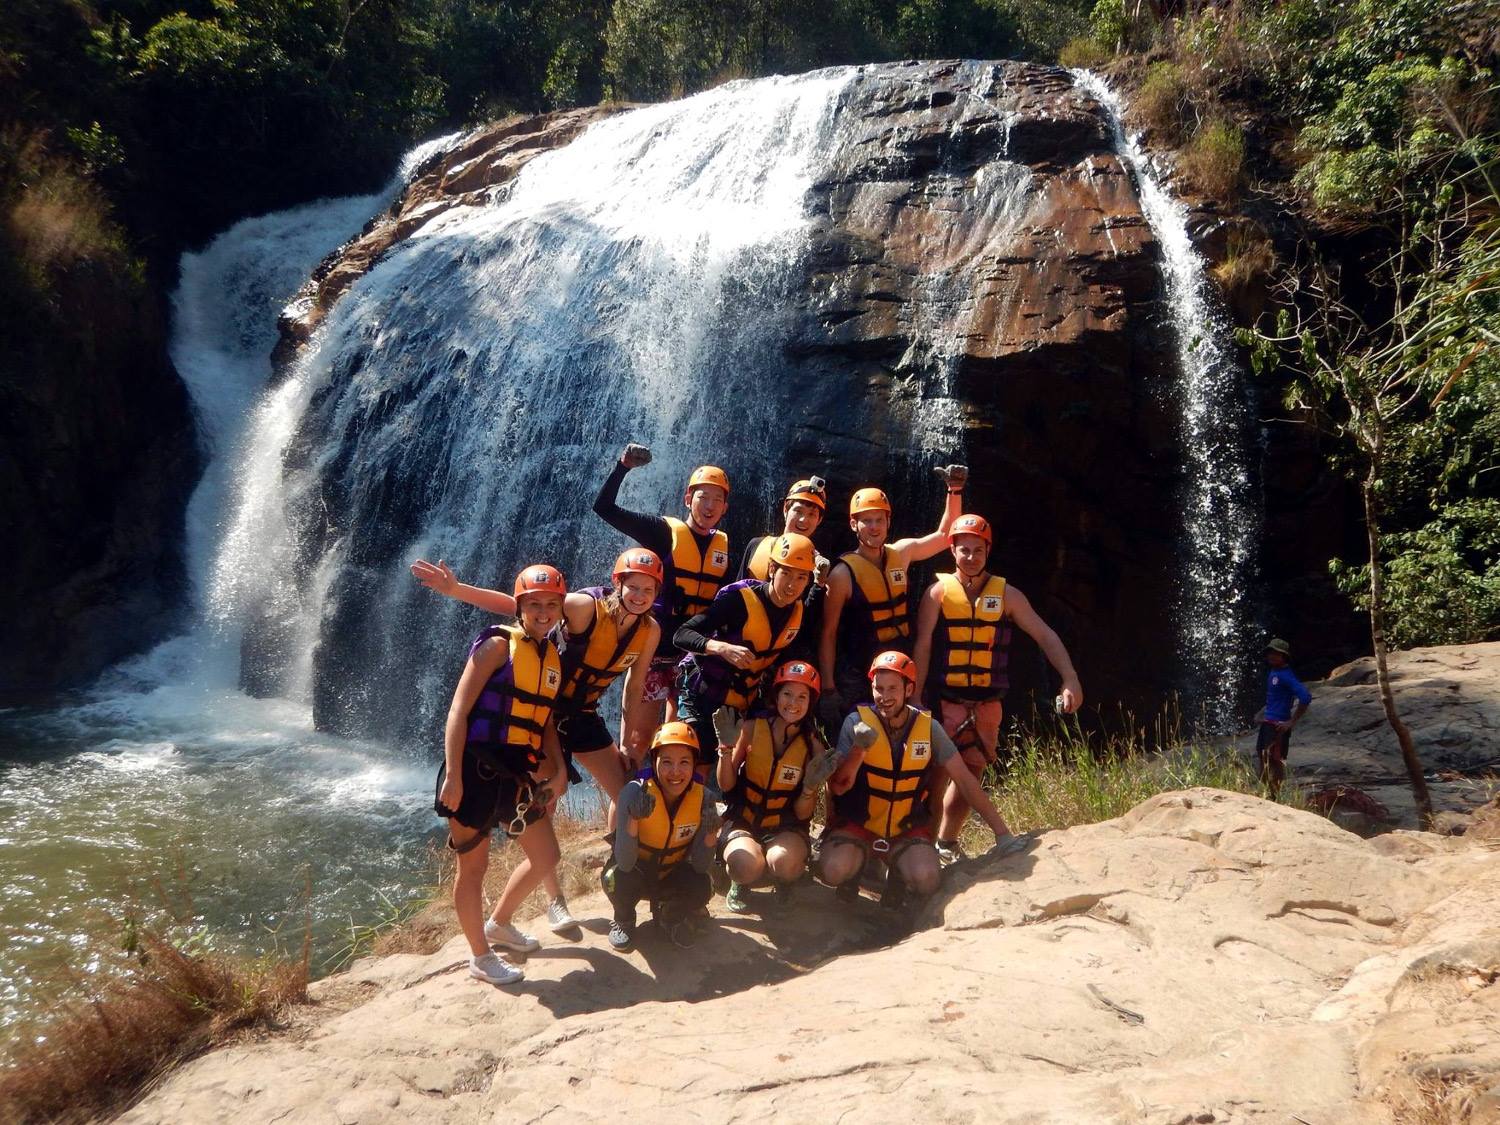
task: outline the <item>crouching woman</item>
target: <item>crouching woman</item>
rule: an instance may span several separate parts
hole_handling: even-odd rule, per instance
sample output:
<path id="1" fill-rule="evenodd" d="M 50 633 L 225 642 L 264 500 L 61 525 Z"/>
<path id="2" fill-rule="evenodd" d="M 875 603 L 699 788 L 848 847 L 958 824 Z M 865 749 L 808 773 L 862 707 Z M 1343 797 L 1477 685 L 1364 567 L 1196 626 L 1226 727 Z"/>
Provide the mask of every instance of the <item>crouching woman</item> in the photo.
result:
<path id="1" fill-rule="evenodd" d="M 778 667 L 771 689 L 774 711 L 757 714 L 741 727 L 733 746 L 721 746 L 716 778 L 728 804 L 720 845 L 731 882 L 725 907 L 738 914 L 751 910 L 744 891 L 770 874 L 780 904 L 785 905 L 795 884 L 805 870 L 809 853 L 808 827 L 819 791 L 838 764 L 837 755 L 825 746 L 810 718 L 821 684 L 816 668 L 805 661 L 790 661 Z"/>
<path id="2" fill-rule="evenodd" d="M 697 736 L 687 722 L 673 721 L 663 724 L 652 739 L 650 768 L 621 789 L 612 855 L 601 873 L 601 882 L 615 912 L 608 939 L 615 950 L 626 953 L 634 947 L 639 902 L 647 901 L 658 925 L 672 942 L 683 949 L 695 943 L 711 892 L 709 869 L 720 821 L 716 807 L 694 775 L 699 746 Z"/>

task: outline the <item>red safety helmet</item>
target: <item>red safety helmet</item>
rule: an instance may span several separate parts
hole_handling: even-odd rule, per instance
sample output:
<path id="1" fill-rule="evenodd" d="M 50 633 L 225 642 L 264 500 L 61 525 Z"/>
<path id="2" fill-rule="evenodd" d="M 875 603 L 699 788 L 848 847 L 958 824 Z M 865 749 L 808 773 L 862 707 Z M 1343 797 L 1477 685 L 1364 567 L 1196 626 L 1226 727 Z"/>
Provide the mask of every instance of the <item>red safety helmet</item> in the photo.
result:
<path id="1" fill-rule="evenodd" d="M 692 748 L 695 754 L 700 750 L 700 741 L 692 726 L 683 721 L 670 721 L 661 725 L 655 733 L 651 742 L 651 751 L 666 745 L 684 745 Z"/>
<path id="2" fill-rule="evenodd" d="M 890 514 L 892 510 L 888 497 L 880 488 L 866 487 L 856 491 L 851 498 L 849 506 L 849 514 L 852 518 L 865 511 L 880 510 Z"/>
<path id="3" fill-rule="evenodd" d="M 664 581 L 664 569 L 661 559 L 651 550 L 639 546 L 628 549 L 618 556 L 612 571 L 612 579 L 618 582 L 627 574 L 634 573 L 652 577 L 660 586 Z"/>
<path id="4" fill-rule="evenodd" d="M 783 683 L 799 683 L 808 686 L 814 696 L 820 695 L 821 683 L 819 673 L 811 663 L 799 660 L 786 662 L 778 668 L 773 680 L 773 689 Z"/>
<path id="5" fill-rule="evenodd" d="M 948 537 L 950 545 L 958 535 L 972 535 L 981 538 L 987 546 L 993 546 L 993 535 L 990 523 L 983 517 L 976 514 L 962 514 L 951 525 Z"/>
<path id="6" fill-rule="evenodd" d="M 568 590 L 564 576 L 558 569 L 546 564 L 534 564 L 523 568 L 516 578 L 514 588 L 514 597 L 519 601 L 522 597 L 530 594 L 549 593 L 565 596 Z"/>
<path id="7" fill-rule="evenodd" d="M 904 653 L 894 650 L 888 650 L 877 655 L 870 666 L 867 676 L 872 683 L 878 671 L 890 671 L 898 673 L 914 686 L 917 682 L 917 669 L 915 661 Z"/>

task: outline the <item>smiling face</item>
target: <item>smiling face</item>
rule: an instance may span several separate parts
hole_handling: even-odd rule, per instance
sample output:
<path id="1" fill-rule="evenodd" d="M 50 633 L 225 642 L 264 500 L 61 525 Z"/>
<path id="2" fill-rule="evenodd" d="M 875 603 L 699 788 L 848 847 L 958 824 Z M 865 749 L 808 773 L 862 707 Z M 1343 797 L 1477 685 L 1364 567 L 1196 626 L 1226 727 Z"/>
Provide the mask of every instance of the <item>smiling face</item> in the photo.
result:
<path id="1" fill-rule="evenodd" d="M 684 792 L 693 779 L 695 762 L 692 748 L 681 744 L 664 744 L 654 751 L 653 768 L 657 782 L 668 797 L 674 798 Z"/>
<path id="2" fill-rule="evenodd" d="M 983 572 L 987 561 L 988 546 L 980 536 L 963 534 L 953 538 L 950 548 L 958 571 L 966 577 L 973 578 Z"/>
<path id="3" fill-rule="evenodd" d="M 772 563 L 769 584 L 772 600 L 779 606 L 785 606 L 800 598 L 806 590 L 811 577 L 809 572 L 790 568 Z"/>
<path id="4" fill-rule="evenodd" d="M 535 639 L 542 639 L 556 625 L 562 614 L 563 596 L 552 592 L 540 592 L 522 595 L 518 600 L 518 615 L 527 634 Z"/>
<path id="5" fill-rule="evenodd" d="M 650 611 L 654 603 L 658 589 L 656 580 L 647 575 L 632 573 L 624 574 L 618 584 L 622 604 L 628 613 L 640 615 Z"/>
<path id="6" fill-rule="evenodd" d="M 703 484 L 688 490 L 684 497 L 684 502 L 689 511 L 690 521 L 698 530 L 705 531 L 714 529 L 727 510 L 728 500 L 726 491 L 720 486 Z"/>
<path id="7" fill-rule="evenodd" d="M 821 523 L 823 511 L 814 504 L 803 500 L 793 500 L 783 503 L 784 518 L 784 533 L 795 533 L 810 537 Z"/>
<path id="8" fill-rule="evenodd" d="M 799 683 L 785 683 L 779 686 L 775 696 L 777 715 L 788 723 L 795 723 L 800 721 L 807 715 L 811 701 L 811 692 L 807 685 Z"/>
<path id="9" fill-rule="evenodd" d="M 856 535 L 861 546 L 873 549 L 878 549 L 884 546 L 889 532 L 890 516 L 885 510 L 876 509 L 861 512 L 851 518 L 850 526 Z"/>
<path id="10" fill-rule="evenodd" d="M 898 717 L 905 706 L 913 690 L 912 686 L 906 678 L 897 672 L 882 670 L 876 672 L 872 684 L 872 697 L 876 711 L 887 721 L 891 721 Z"/>

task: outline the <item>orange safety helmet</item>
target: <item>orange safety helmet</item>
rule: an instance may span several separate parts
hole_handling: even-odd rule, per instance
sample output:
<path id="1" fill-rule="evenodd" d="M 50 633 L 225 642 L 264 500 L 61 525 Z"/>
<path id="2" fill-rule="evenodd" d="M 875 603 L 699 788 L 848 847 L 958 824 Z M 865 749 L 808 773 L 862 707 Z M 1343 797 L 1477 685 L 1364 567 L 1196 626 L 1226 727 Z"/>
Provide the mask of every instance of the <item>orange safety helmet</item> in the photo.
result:
<path id="1" fill-rule="evenodd" d="M 852 518 L 865 511 L 880 510 L 890 514 L 892 510 L 889 500 L 885 493 L 880 489 L 872 487 L 866 487 L 856 491 L 851 498 L 849 506 L 849 514 Z"/>
<path id="2" fill-rule="evenodd" d="M 664 569 L 661 559 L 651 550 L 637 546 L 629 549 L 618 556 L 612 571 L 612 580 L 619 581 L 628 573 L 642 574 L 653 578 L 660 586 L 664 581 Z"/>
<path id="3" fill-rule="evenodd" d="M 660 747 L 667 745 L 684 745 L 693 749 L 696 754 L 700 749 L 700 741 L 692 726 L 683 721 L 670 721 L 661 725 L 652 737 L 650 749 L 654 751 Z"/>
<path id="4" fill-rule="evenodd" d="M 956 519 L 951 526 L 948 538 L 950 545 L 958 535 L 972 535 L 981 538 L 987 546 L 993 546 L 993 535 L 990 523 L 983 517 L 976 514 L 963 514 Z"/>
<path id="5" fill-rule="evenodd" d="M 777 538 L 771 549 L 771 562 L 778 566 L 794 570 L 809 572 L 814 571 L 816 564 L 816 552 L 813 542 L 807 537 L 797 533 L 787 533 Z"/>
<path id="6" fill-rule="evenodd" d="M 693 471 L 687 483 L 686 491 L 690 493 L 694 488 L 705 485 L 713 485 L 723 489 L 727 497 L 730 491 L 730 484 L 727 475 L 721 468 L 711 465 L 702 465 Z"/>
<path id="7" fill-rule="evenodd" d="M 796 481 L 790 486 L 783 500 L 783 504 L 801 500 L 814 505 L 821 511 L 826 511 L 825 489 L 820 477 Z"/>
<path id="8" fill-rule="evenodd" d="M 869 668 L 868 677 L 872 683 L 878 671 L 890 671 L 898 673 L 915 687 L 917 680 L 916 662 L 909 656 L 897 650 L 888 650 L 876 656 Z"/>
<path id="9" fill-rule="evenodd" d="M 530 594 L 549 593 L 565 596 L 567 592 L 567 586 L 563 573 L 548 564 L 534 564 L 526 567 L 517 575 L 514 587 L 514 597 L 519 601 L 522 597 Z"/>
<path id="10" fill-rule="evenodd" d="M 783 683 L 799 683 L 808 686 L 814 696 L 820 695 L 821 685 L 819 673 L 811 663 L 799 660 L 784 663 L 777 669 L 773 682 L 773 689 Z"/>

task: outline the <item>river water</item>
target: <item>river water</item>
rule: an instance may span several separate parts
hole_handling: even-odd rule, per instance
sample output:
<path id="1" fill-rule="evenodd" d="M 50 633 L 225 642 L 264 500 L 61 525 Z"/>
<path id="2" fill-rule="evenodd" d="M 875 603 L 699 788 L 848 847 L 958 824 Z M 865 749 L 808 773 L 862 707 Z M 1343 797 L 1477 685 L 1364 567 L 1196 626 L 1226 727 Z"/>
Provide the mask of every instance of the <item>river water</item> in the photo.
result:
<path id="1" fill-rule="evenodd" d="M 439 730 L 466 640 L 484 617 L 415 587 L 405 565 L 419 553 L 456 562 L 464 578 L 496 583 L 532 554 L 561 564 L 577 586 L 598 578 L 623 543 L 580 528 L 556 498 L 586 496 L 625 440 L 647 440 L 659 456 L 627 484 L 626 506 L 656 509 L 708 450 L 767 494 L 735 497 L 740 508 L 771 502 L 786 476 L 786 417 L 795 404 L 780 358 L 803 271 L 808 188 L 832 167 L 849 135 L 838 113 L 859 70 L 841 69 L 744 83 L 604 120 L 567 147 L 538 157 L 485 205 L 452 210 L 394 249 L 346 294 L 282 380 L 270 382 L 277 315 L 324 256 L 360 230 L 445 137 L 414 150 L 385 190 L 244 221 L 184 260 L 174 304 L 173 357 L 192 394 L 209 465 L 189 507 L 184 545 L 193 586 L 193 626 L 56 707 L 0 713 L 0 1038 L 87 976 L 133 902 L 152 907 L 163 897 L 218 945 L 254 951 L 299 947 L 310 918 L 320 967 L 334 959 L 354 928 L 376 921 L 429 885 L 439 828 L 430 810 Z M 962 418 L 952 390 L 951 328 L 915 326 L 911 362 L 927 374 L 912 445 L 933 454 L 962 440 Z M 1030 175 L 1000 151 L 954 195 L 998 224 L 1022 221 Z M 976 72 L 987 101 L 1005 98 L 999 69 L 975 63 Z M 921 284 L 940 297 L 952 280 L 935 274 Z M 755 385 L 756 395 L 722 395 L 738 379 Z M 314 728 L 327 725 L 365 735 L 343 738 Z M 240 690 L 248 674 L 261 699 Z"/>

